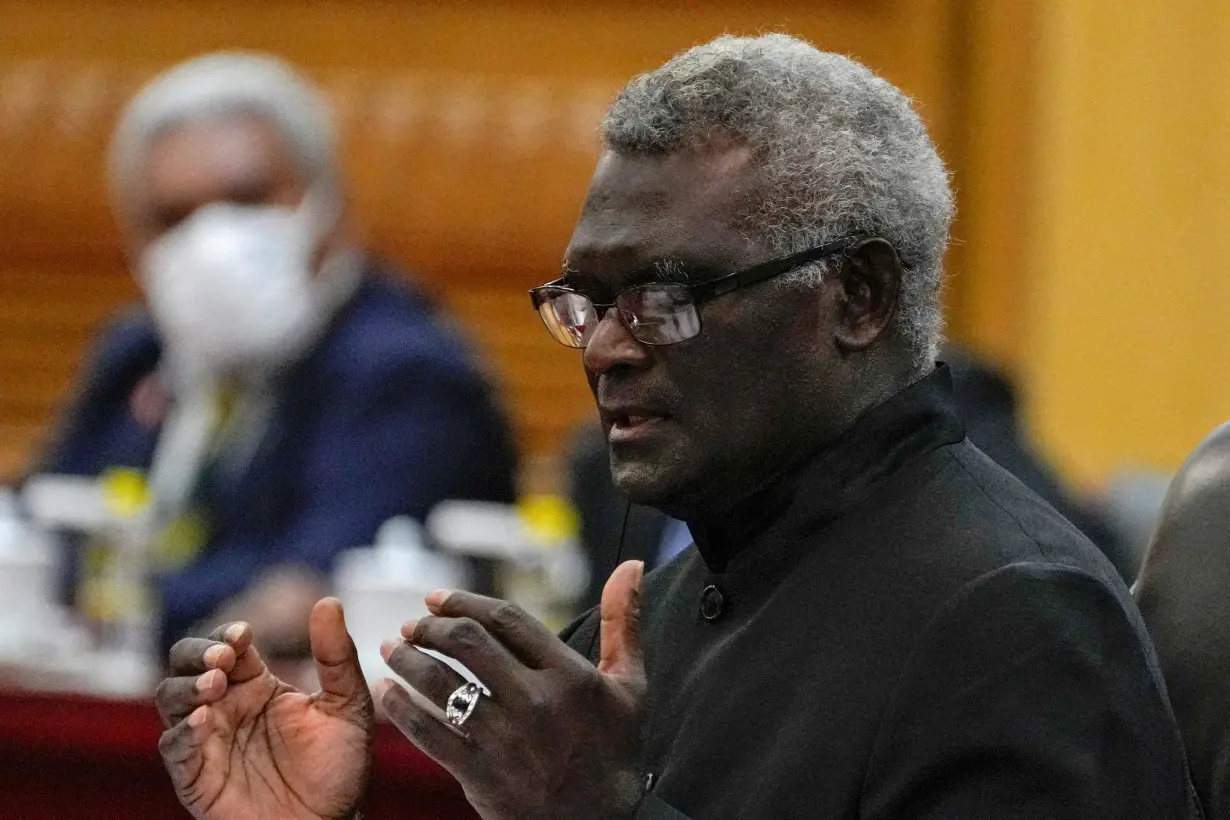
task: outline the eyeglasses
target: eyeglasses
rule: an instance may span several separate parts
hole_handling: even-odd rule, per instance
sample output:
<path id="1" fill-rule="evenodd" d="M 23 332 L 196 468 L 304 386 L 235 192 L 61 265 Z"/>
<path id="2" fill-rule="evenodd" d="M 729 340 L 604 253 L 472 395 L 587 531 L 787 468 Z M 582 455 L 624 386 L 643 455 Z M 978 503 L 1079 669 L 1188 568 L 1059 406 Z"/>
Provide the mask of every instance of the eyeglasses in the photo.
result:
<path id="1" fill-rule="evenodd" d="M 596 303 L 587 296 L 556 281 L 530 290 L 532 304 L 554 339 L 565 346 L 582 349 L 586 347 L 607 310 L 615 307 L 632 336 L 644 344 L 657 346 L 673 344 L 698 336 L 702 327 L 699 306 L 709 300 L 797 269 L 801 266 L 845 251 L 864 237 L 851 236 L 698 284 L 653 282 L 631 286 L 621 290 L 610 304 Z"/>

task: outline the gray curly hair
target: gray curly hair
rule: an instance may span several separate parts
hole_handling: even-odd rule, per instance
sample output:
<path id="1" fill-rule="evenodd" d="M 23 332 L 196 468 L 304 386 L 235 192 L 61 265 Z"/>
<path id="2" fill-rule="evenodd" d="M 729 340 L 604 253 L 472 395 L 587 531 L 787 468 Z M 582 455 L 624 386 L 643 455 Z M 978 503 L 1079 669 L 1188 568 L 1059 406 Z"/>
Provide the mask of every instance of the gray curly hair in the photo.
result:
<path id="1" fill-rule="evenodd" d="M 266 54 L 246 52 L 217 52 L 197 57 L 175 66 L 153 79 L 128 103 L 117 124 L 110 146 L 108 173 L 112 197 L 116 207 L 122 211 L 141 172 L 150 144 L 160 135 L 179 126 L 234 114 L 254 114 L 269 121 L 286 141 L 307 181 L 335 194 L 337 180 L 336 133 L 329 108 L 320 92 L 283 60 Z"/>
<path id="2" fill-rule="evenodd" d="M 894 328 L 920 370 L 932 365 L 942 339 L 943 322 L 940 301 L 943 258 L 955 206 L 946 169 L 909 99 L 895 87 L 850 58 L 820 51 L 804 41 L 780 33 L 751 38 L 725 36 L 677 55 L 661 68 L 634 78 L 619 95 L 602 121 L 606 148 L 624 155 L 655 155 L 702 147 L 715 138 L 734 138 L 756 151 L 759 194 L 741 217 L 741 226 L 773 252 L 788 255 L 852 234 L 882 236 L 895 247 L 906 268 Z M 782 279 L 794 285 L 815 286 L 828 268 L 817 263 Z"/>

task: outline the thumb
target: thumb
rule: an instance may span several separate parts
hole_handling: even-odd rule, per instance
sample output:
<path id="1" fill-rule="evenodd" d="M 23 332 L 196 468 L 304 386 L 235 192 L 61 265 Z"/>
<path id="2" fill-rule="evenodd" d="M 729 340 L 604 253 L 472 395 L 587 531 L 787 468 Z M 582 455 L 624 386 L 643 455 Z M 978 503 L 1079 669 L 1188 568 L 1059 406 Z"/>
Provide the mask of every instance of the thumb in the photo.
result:
<path id="1" fill-rule="evenodd" d="M 359 663 L 354 643 L 346 629 L 341 601 L 327 596 L 316 603 L 309 617 L 309 631 L 312 653 L 316 662 L 321 688 L 317 701 L 320 707 L 328 712 L 366 723 L 372 714 L 371 696 Z"/>
<path id="2" fill-rule="evenodd" d="M 604 586 L 600 607 L 600 646 L 598 671 L 631 683 L 640 683 L 644 677 L 643 661 L 639 642 L 640 628 L 640 589 L 644 568 L 642 561 L 627 561 L 618 566 Z"/>

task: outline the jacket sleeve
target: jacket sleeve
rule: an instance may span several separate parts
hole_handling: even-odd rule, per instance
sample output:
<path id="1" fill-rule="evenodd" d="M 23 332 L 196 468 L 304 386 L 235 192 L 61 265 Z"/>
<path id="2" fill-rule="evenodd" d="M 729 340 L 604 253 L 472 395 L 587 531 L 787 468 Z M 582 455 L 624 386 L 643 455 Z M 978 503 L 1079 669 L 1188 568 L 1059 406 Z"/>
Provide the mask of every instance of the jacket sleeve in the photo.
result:
<path id="1" fill-rule="evenodd" d="M 504 422 L 479 378 L 457 379 L 407 365 L 385 369 L 359 384 L 344 385 L 317 398 L 324 409 L 297 433 L 287 457 L 297 474 L 276 489 L 268 504 L 282 508 L 271 531 L 249 528 L 220 537 L 198 561 L 184 570 L 161 578 L 160 593 L 171 629 L 184 629 L 212 612 L 223 600 L 240 592 L 257 571 L 276 564 L 299 564 L 327 572 L 339 551 L 370 543 L 381 522 L 402 513 L 422 519 L 436 502 L 460 497 L 512 502 L 515 462 Z M 262 504 L 253 504 L 252 517 L 266 514 Z"/>
<path id="2" fill-rule="evenodd" d="M 135 386 L 157 368 L 160 348 L 148 319 L 140 311 L 128 310 L 114 317 L 98 335 L 80 369 L 72 395 L 59 412 L 41 451 L 28 470 L 29 474 L 48 473 L 94 476 L 109 467 L 123 466 L 142 468 L 148 466 L 156 439 L 155 431 L 144 428 L 133 419 L 130 408 L 130 399 Z"/>
<path id="3" fill-rule="evenodd" d="M 505 425 L 485 385 L 475 376 L 457 377 L 405 366 L 376 380 L 367 395 L 357 399 L 338 396 L 307 438 L 322 443 L 303 454 L 302 496 L 296 499 L 284 535 L 276 547 L 280 558 L 326 569 L 339 550 L 368 543 L 379 524 L 393 515 L 404 514 L 422 520 L 437 502 L 448 499 L 514 500 L 515 460 Z"/>
<path id="4" fill-rule="evenodd" d="M 1196 816 L 1181 746 L 1157 663 L 1138 614 L 1125 595 L 1117 595 L 1106 582 L 1069 567 L 1033 563 L 1012 565 L 984 575 L 961 590 L 924 629 L 889 702 L 870 760 L 860 815 L 868 820 L 939 818 L 1131 818 L 1139 820 Z"/>
<path id="5" fill-rule="evenodd" d="M 558 633 L 558 637 L 571 648 L 584 656 L 593 664 L 597 665 L 597 657 L 596 653 L 599 621 L 599 608 L 595 606 L 583 612 L 575 618 Z"/>

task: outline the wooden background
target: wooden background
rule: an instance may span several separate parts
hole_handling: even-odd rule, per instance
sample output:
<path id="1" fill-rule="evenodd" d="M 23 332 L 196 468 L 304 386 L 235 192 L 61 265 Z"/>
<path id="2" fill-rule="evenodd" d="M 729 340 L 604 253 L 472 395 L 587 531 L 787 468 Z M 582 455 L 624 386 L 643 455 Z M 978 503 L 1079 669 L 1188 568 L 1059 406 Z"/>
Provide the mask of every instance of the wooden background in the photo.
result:
<path id="1" fill-rule="evenodd" d="M 262 49 L 286 56 L 321 84 L 338 110 L 354 202 L 371 246 L 410 268 L 455 311 L 486 350 L 512 410 L 521 443 L 531 462 L 552 458 L 568 430 L 590 410 L 577 354 L 552 343 L 528 308 L 525 290 L 555 273 L 596 156 L 598 118 L 624 80 L 715 34 L 788 30 L 831 50 L 854 55 L 913 95 L 956 176 L 962 214 L 951 259 L 950 331 L 1009 363 L 1018 357 L 1024 227 L 1019 210 L 1031 167 L 1020 137 L 1031 118 L 1031 10 L 1027 3 L 982 4 L 967 0 L 832 0 L 804 3 L 519 2 L 419 3 L 366 0 L 188 0 L 84 2 L 0 0 L 0 478 L 16 476 L 72 384 L 84 351 L 99 322 L 137 293 L 125 267 L 104 194 L 102 158 L 118 109 L 141 82 L 180 59 L 218 48 Z"/>

